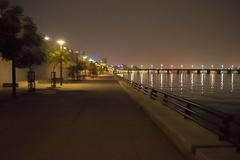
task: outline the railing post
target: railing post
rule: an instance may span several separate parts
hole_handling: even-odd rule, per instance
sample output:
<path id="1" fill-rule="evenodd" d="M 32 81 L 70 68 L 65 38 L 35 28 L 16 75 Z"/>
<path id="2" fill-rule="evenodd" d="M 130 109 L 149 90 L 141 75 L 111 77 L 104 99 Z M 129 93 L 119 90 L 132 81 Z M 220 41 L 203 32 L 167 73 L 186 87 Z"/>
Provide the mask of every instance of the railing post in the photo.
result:
<path id="1" fill-rule="evenodd" d="M 193 115 L 192 114 L 192 113 L 185 109 L 184 108 L 184 113 L 189 116 Z M 186 108 L 189 109 L 192 107 L 187 103 Z M 184 115 L 184 119 L 190 119 L 188 117 Z"/>
<path id="2" fill-rule="evenodd" d="M 153 96 L 154 89 L 152 88 L 151 87 L 150 96 L 151 99 L 155 99 Z"/>
<path id="3" fill-rule="evenodd" d="M 167 94 L 164 94 L 163 98 L 163 102 L 168 103 L 168 98 Z"/>
<path id="4" fill-rule="evenodd" d="M 228 119 L 224 119 L 223 121 L 223 125 L 224 126 L 220 127 L 220 130 L 222 134 L 223 135 L 219 136 L 219 140 L 225 140 L 229 138 L 229 132 L 230 124 L 230 120 Z"/>

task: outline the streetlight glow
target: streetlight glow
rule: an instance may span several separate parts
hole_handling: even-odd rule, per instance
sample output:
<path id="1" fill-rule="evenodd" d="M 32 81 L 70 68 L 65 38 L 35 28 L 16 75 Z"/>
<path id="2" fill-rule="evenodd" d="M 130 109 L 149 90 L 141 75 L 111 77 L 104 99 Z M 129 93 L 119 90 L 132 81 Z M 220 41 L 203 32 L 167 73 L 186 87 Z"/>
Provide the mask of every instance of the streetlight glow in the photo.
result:
<path id="1" fill-rule="evenodd" d="M 84 60 L 88 58 L 87 56 L 83 56 L 83 58 Z"/>
<path id="2" fill-rule="evenodd" d="M 63 40 L 57 40 L 57 42 L 61 47 L 64 43 L 65 45 L 65 41 Z"/>
<path id="3" fill-rule="evenodd" d="M 46 36 L 45 35 L 44 40 L 48 41 L 49 39 L 50 41 L 50 37 Z"/>

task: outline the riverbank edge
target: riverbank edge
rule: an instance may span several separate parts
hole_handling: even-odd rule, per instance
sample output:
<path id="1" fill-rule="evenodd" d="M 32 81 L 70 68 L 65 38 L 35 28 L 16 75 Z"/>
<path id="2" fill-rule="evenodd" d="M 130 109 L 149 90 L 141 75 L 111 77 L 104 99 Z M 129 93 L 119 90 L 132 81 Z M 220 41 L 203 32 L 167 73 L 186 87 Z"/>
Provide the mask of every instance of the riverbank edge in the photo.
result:
<path id="1" fill-rule="evenodd" d="M 230 159 L 232 160 L 236 160 L 240 159 L 240 153 L 236 153 L 236 148 L 231 144 L 225 141 L 219 141 L 218 136 L 204 128 L 195 123 L 190 120 L 185 120 L 181 115 L 167 107 L 160 102 L 153 100 L 147 96 L 142 93 L 135 90 L 129 86 L 123 81 L 118 79 L 120 86 L 127 92 L 129 96 L 141 106 L 141 108 L 153 121 L 166 135 L 178 148 L 186 157 L 187 159 L 194 160 L 226 160 Z"/>

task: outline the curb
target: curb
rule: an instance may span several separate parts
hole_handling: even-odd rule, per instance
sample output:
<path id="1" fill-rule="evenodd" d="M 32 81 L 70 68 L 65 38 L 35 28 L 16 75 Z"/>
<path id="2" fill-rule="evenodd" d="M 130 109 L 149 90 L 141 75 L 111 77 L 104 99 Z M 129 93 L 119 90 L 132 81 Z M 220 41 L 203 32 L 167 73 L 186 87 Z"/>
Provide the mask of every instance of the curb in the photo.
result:
<path id="1" fill-rule="evenodd" d="M 224 141 L 219 141 L 218 136 L 214 134 L 208 130 L 189 120 L 184 119 L 181 115 L 174 111 L 157 101 L 151 99 L 147 96 L 135 90 L 129 86 L 125 82 L 118 80 L 121 87 L 126 91 L 128 95 L 142 107 L 142 109 L 153 121 L 165 134 L 178 148 L 183 154 L 187 159 L 194 160 L 240 160 L 240 153 L 236 152 L 236 148 L 228 142 Z"/>

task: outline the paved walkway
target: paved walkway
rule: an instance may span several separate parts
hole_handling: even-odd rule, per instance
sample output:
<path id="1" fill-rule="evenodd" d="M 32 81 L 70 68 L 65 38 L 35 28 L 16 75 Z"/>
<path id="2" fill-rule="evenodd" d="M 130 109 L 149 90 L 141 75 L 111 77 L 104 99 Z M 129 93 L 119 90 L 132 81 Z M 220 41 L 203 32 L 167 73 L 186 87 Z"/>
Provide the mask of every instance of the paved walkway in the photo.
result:
<path id="1" fill-rule="evenodd" d="M 117 82 L 111 78 L 100 80 L 88 81 L 77 84 L 65 84 L 63 88 L 54 90 L 41 90 L 32 95 L 20 95 L 17 99 L 10 102 L 2 101 L 0 108 L 0 159 L 3 160 L 95 160 L 183 160 L 182 156 L 176 148 L 142 111 L 138 109 L 139 106 L 125 93 Z"/>

